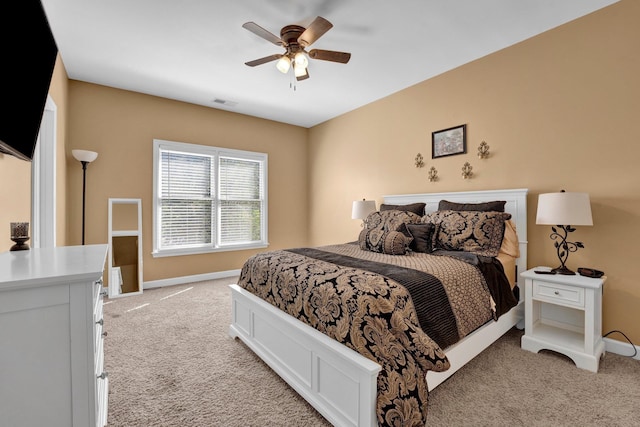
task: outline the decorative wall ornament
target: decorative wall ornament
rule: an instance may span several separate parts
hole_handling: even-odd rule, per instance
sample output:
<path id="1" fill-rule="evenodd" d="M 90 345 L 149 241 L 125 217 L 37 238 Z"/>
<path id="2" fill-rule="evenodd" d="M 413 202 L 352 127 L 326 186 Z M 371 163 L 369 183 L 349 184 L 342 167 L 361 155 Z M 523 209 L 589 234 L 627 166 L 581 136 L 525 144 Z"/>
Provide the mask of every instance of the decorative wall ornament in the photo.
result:
<path id="1" fill-rule="evenodd" d="M 478 148 L 478 157 L 481 159 L 485 159 L 489 157 L 490 153 L 489 148 L 490 150 L 490 146 L 484 141 L 482 141 Z"/>
<path id="2" fill-rule="evenodd" d="M 416 168 L 421 168 L 425 166 L 424 159 L 421 153 L 418 153 L 415 158 L 415 164 Z"/>
<path id="3" fill-rule="evenodd" d="M 469 162 L 465 162 L 465 163 L 462 168 L 462 175 L 464 179 L 469 179 L 471 178 L 473 174 L 472 169 L 473 169 Z"/>
<path id="4" fill-rule="evenodd" d="M 433 166 L 429 169 L 428 174 L 428 178 L 430 182 L 434 182 L 438 180 L 438 175 L 437 177 L 438 172 L 434 166 Z"/>

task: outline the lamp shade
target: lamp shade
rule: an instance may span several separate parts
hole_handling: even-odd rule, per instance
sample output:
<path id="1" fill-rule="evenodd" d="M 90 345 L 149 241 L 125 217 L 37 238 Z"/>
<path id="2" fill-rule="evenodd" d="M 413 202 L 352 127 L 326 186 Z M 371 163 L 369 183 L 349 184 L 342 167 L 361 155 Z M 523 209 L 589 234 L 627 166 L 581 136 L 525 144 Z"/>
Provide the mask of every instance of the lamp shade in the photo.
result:
<path id="1" fill-rule="evenodd" d="M 291 64 L 290 58 L 285 55 L 283 55 L 277 62 L 276 64 L 276 68 L 281 72 L 285 74 L 289 71 Z"/>
<path id="2" fill-rule="evenodd" d="M 86 150 L 74 149 L 72 153 L 75 159 L 82 162 L 87 162 L 89 163 L 93 161 L 97 158 L 98 154 L 97 152 L 90 151 Z"/>
<path id="3" fill-rule="evenodd" d="M 304 66 L 297 64 L 299 63 L 294 63 L 294 73 L 295 77 L 302 77 L 306 75 L 307 75 L 307 68 Z"/>
<path id="4" fill-rule="evenodd" d="M 296 66 L 300 66 L 305 69 L 308 65 L 308 59 L 305 53 L 303 52 L 297 52 L 294 57 L 295 64 Z"/>
<path id="5" fill-rule="evenodd" d="M 539 194 L 538 201 L 536 224 L 545 225 L 552 225 L 593 226 L 590 199 L 588 193 L 570 192 L 559 192 L 557 193 L 551 193 Z"/>
<path id="6" fill-rule="evenodd" d="M 374 200 L 368 200 L 362 199 L 364 200 L 354 201 L 352 207 L 352 219 L 360 219 L 364 220 L 370 213 L 376 211 L 376 204 Z"/>

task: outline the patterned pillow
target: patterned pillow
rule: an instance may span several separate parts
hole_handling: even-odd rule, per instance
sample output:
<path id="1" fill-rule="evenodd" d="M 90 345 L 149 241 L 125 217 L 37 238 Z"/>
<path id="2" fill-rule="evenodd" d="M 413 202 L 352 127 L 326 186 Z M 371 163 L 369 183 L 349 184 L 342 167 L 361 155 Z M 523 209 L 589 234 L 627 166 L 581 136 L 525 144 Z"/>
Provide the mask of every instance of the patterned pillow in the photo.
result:
<path id="1" fill-rule="evenodd" d="M 365 221 L 365 227 L 361 232 L 358 239 L 359 243 L 361 249 L 393 255 L 405 254 L 412 239 L 409 235 L 405 224 L 418 224 L 421 220 L 421 216 L 412 212 L 408 212 L 396 210 L 386 210 L 388 211 L 374 212 L 370 214 Z"/>
<path id="2" fill-rule="evenodd" d="M 421 216 L 412 212 L 396 210 L 388 210 L 384 211 L 371 212 L 365 220 L 365 229 L 381 229 L 385 231 L 403 231 L 403 224 L 419 224 L 421 221 Z"/>
<path id="3" fill-rule="evenodd" d="M 401 232 L 397 231 L 382 231 L 378 229 L 374 229 L 368 230 L 364 229 L 360 233 L 358 241 L 361 249 L 381 253 L 392 255 L 402 255 L 406 254 L 409 245 L 412 239 L 406 236 Z"/>
<path id="4" fill-rule="evenodd" d="M 435 249 L 466 251 L 489 257 L 496 257 L 501 247 L 505 229 L 505 221 L 511 218 L 511 214 L 498 212 L 460 211 L 442 210 L 425 215 L 421 220 L 426 223 L 432 223 L 436 224 L 435 243 Z"/>

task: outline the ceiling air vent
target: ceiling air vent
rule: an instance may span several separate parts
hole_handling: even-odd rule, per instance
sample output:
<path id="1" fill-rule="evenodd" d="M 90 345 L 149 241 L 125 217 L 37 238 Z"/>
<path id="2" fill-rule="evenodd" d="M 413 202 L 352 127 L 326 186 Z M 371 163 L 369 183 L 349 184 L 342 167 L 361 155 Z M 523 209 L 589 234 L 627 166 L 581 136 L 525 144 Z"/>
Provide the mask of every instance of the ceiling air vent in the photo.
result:
<path id="1" fill-rule="evenodd" d="M 212 101 L 215 103 L 231 107 L 235 107 L 237 104 L 237 102 L 225 100 L 217 98 L 216 98 Z"/>

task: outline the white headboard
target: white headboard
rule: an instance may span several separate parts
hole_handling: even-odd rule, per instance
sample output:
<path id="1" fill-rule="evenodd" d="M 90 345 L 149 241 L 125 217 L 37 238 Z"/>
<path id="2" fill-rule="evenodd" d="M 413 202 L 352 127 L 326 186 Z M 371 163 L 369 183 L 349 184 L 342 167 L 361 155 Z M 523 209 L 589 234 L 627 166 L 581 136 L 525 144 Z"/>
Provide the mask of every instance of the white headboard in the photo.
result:
<path id="1" fill-rule="evenodd" d="M 516 261 L 517 270 L 516 279 L 518 282 L 519 274 L 527 270 L 527 197 L 528 189 L 505 189 L 501 190 L 491 190 L 456 192 L 428 193 L 416 194 L 387 195 L 383 196 L 385 204 L 390 204 L 399 205 L 420 202 L 426 203 L 425 209 L 427 213 L 437 211 L 440 200 L 446 200 L 459 203 L 479 203 L 500 200 L 506 201 L 505 208 L 505 212 L 512 213 L 512 219 L 515 223 L 519 241 L 520 256 Z"/>

